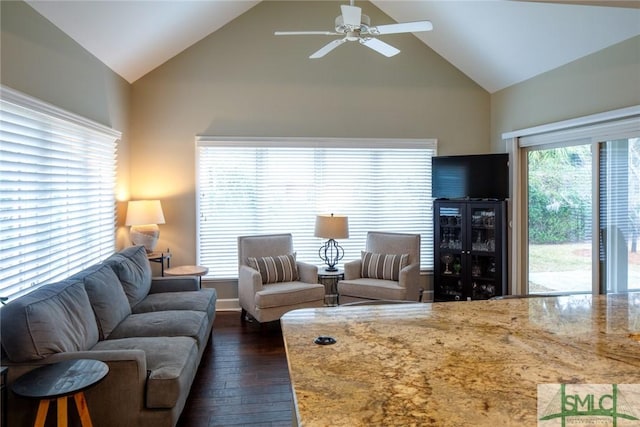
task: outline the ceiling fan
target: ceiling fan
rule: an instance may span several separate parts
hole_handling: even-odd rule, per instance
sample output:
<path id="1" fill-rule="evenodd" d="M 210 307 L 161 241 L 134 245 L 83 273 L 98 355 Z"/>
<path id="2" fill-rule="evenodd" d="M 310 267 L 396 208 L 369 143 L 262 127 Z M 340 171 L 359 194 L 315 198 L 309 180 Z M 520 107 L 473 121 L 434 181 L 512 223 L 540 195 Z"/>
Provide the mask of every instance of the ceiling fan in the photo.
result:
<path id="1" fill-rule="evenodd" d="M 419 21 L 375 26 L 371 26 L 369 16 L 362 14 L 361 8 L 354 6 L 354 0 L 351 0 L 350 5 L 341 5 L 342 14 L 335 19 L 335 31 L 276 31 L 274 34 L 278 36 L 283 35 L 343 35 L 343 38 L 333 40 L 308 57 L 314 59 L 323 57 L 334 49 L 348 41 L 357 41 L 361 44 L 366 46 L 387 57 L 391 57 L 399 53 L 400 50 L 374 37 L 381 35 L 428 31 L 432 30 L 434 25 L 429 21 Z"/>

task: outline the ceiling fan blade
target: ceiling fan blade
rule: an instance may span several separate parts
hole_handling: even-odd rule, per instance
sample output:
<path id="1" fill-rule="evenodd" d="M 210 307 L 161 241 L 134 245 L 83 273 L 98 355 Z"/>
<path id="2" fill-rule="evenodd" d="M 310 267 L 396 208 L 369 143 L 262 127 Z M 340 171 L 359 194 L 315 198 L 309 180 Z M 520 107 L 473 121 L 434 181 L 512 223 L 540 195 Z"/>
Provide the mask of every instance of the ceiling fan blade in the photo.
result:
<path id="1" fill-rule="evenodd" d="M 338 33 L 327 31 L 275 31 L 274 34 L 277 35 L 339 35 Z"/>
<path id="2" fill-rule="evenodd" d="M 400 50 L 378 39 L 372 38 L 365 39 L 360 39 L 360 43 L 370 48 L 387 57 L 391 57 L 399 53 Z"/>
<path id="3" fill-rule="evenodd" d="M 372 34 L 380 35 L 387 34 L 395 34 L 400 33 L 417 32 L 430 31 L 434 28 L 430 21 L 415 21 L 417 22 L 398 23 L 396 24 L 380 25 L 376 27 L 371 27 L 368 31 Z"/>
<path id="4" fill-rule="evenodd" d="M 345 5 L 341 5 L 342 14 L 344 25 L 359 28 L 361 25 L 361 9 L 360 7 Z"/>
<path id="5" fill-rule="evenodd" d="M 320 58 L 324 56 L 339 46 L 347 41 L 347 40 L 348 39 L 344 38 L 342 39 L 338 39 L 331 42 L 327 44 L 317 51 L 310 56 L 309 58 L 314 59 Z"/>

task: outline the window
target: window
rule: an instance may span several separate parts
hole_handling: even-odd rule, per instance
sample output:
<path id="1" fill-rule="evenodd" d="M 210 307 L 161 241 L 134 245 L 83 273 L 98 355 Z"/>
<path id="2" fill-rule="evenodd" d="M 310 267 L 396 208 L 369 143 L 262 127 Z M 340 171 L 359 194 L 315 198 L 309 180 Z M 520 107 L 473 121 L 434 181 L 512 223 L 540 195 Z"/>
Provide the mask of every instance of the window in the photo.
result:
<path id="1" fill-rule="evenodd" d="M 11 298 L 27 292 L 36 287 L 62 279 L 106 257 L 115 250 L 115 141 L 120 137 L 120 133 L 2 86 L 0 104 L 0 245 L 0 296 Z"/>
<path id="2" fill-rule="evenodd" d="M 350 238 L 338 240 L 345 252 L 343 261 L 360 258 L 360 251 L 365 248 L 366 233 L 373 230 L 421 234 L 421 268 L 432 268 L 433 238 L 431 184 L 431 157 L 435 155 L 436 140 L 312 139 L 221 139 L 210 137 L 197 137 L 198 167 L 198 263 L 211 267 L 210 271 L 218 277 L 237 277 L 237 236 L 289 232 L 293 235 L 298 260 L 321 265 L 318 251 L 324 240 L 313 236 L 316 214 L 348 215 Z"/>

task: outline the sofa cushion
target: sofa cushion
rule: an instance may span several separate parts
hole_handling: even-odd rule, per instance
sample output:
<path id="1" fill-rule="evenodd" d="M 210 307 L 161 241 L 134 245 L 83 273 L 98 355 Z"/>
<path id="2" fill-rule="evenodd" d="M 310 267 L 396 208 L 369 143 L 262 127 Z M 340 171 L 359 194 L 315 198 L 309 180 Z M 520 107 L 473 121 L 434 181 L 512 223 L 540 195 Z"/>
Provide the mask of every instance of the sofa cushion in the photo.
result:
<path id="1" fill-rule="evenodd" d="M 263 284 L 282 282 L 298 281 L 298 272 L 296 262 L 296 253 L 284 255 L 263 257 L 248 257 L 247 261 L 249 266 L 260 272 Z"/>
<path id="2" fill-rule="evenodd" d="M 111 256 L 105 260 L 105 264 L 110 264 L 116 273 L 122 285 L 131 307 L 133 307 L 145 298 L 149 292 L 152 278 L 152 271 L 144 246 L 131 246 Z"/>
<path id="3" fill-rule="evenodd" d="M 173 310 L 169 311 L 153 312 L 130 315 L 124 320 L 114 329 L 109 337 L 111 339 L 116 339 L 134 337 L 162 337 L 183 336 L 190 337 L 197 340 L 199 346 L 205 345 L 207 341 L 209 318 L 205 312 L 186 310 Z"/>
<path id="4" fill-rule="evenodd" d="M 98 327 L 83 282 L 75 280 L 68 280 L 43 286 L 26 295 L 12 301 L 0 310 L 2 329 L 2 345 L 9 359 L 15 362 L 23 362 L 42 359 L 56 353 L 88 350 L 98 342 Z"/>
<path id="5" fill-rule="evenodd" d="M 295 282 L 275 283 L 265 285 L 260 291 L 256 292 L 254 299 L 256 307 L 263 309 L 268 308 L 299 304 L 307 302 L 318 301 L 323 301 L 325 292 L 324 284 L 312 284 L 296 281 Z"/>
<path id="6" fill-rule="evenodd" d="M 148 373 L 146 389 L 146 408 L 173 408 L 181 397 L 188 394 L 198 366 L 198 348 L 195 340 L 188 337 L 164 337 L 150 338 L 143 337 L 137 338 L 111 339 L 99 342 L 92 350 L 144 350 Z"/>
<path id="7" fill-rule="evenodd" d="M 204 312 L 208 315 L 209 319 L 213 319 L 215 315 L 216 303 L 216 293 L 215 289 L 203 289 L 196 291 L 171 292 L 150 294 L 131 310 L 136 314 L 150 312 L 172 310 L 191 310 Z"/>
<path id="8" fill-rule="evenodd" d="M 90 269 L 90 272 L 84 276 L 83 280 L 87 293 L 95 314 L 99 331 L 99 339 L 106 339 L 115 327 L 123 320 L 131 314 L 131 309 L 126 295 L 118 278 L 110 265 L 99 265 Z"/>
<path id="9" fill-rule="evenodd" d="M 409 259 L 409 254 L 381 254 L 363 251 L 361 253 L 361 277 L 396 281 L 399 281 L 399 274 L 400 270 L 408 265 Z"/>
<path id="10" fill-rule="evenodd" d="M 407 299 L 406 288 L 400 286 L 397 281 L 392 281 L 379 279 L 363 278 L 358 279 L 343 280 L 338 283 L 338 292 L 341 298 L 351 296 L 364 299 L 381 300 L 403 300 Z"/>

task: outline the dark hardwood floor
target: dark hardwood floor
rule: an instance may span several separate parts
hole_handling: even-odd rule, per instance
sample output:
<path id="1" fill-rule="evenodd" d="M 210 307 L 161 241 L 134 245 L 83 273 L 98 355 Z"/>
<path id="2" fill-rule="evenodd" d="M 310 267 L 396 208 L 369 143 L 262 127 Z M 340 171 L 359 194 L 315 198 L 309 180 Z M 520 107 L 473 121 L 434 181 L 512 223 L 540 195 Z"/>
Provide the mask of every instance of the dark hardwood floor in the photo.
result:
<path id="1" fill-rule="evenodd" d="M 292 416 L 292 395 L 285 351 L 279 321 L 263 325 L 248 322 L 242 325 L 239 312 L 218 312 L 214 324 L 212 338 L 204 354 L 187 402 L 177 427 L 232 426 L 291 426 Z"/>

